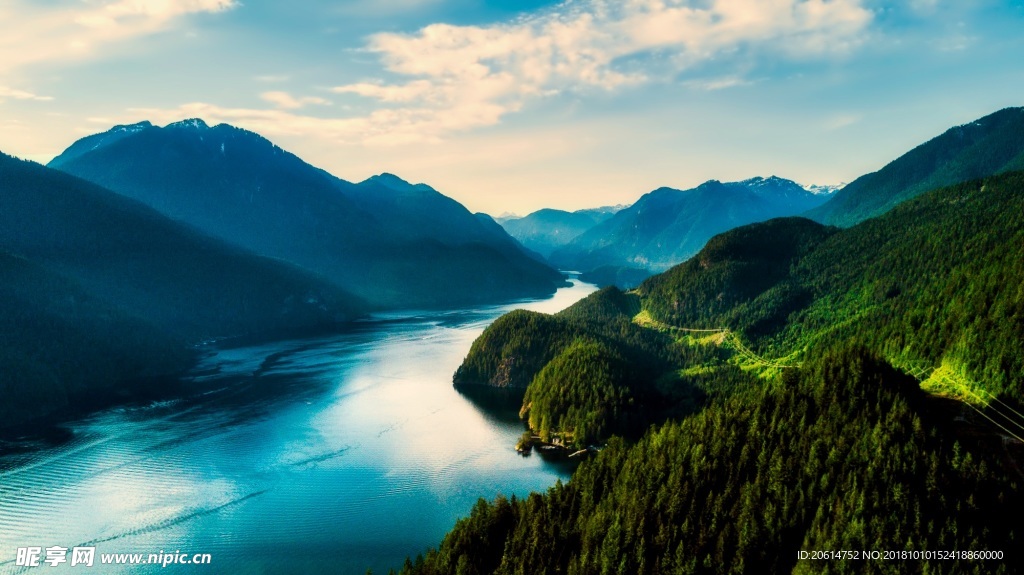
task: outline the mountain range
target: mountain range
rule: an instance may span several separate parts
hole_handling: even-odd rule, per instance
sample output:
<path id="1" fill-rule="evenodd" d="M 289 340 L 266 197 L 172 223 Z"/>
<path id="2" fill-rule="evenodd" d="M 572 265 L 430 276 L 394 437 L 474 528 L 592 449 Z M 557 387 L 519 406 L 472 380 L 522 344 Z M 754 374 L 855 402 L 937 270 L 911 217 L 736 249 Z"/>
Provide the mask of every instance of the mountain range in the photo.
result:
<path id="1" fill-rule="evenodd" d="M 335 325 L 367 313 L 367 303 L 316 275 L 282 261 L 257 255 L 206 235 L 133 200 L 62 172 L 0 154 L 0 184 L 4 209 L 0 211 L 0 291 L 0 338 L 4 352 L 0 359 L 0 386 L 5 400 L 0 406 L 0 421 L 10 425 L 97 395 L 138 391 L 145 379 L 177 372 L 189 366 L 189 345 L 209 338 Z"/>
<path id="2" fill-rule="evenodd" d="M 195 345 L 212 339 L 338 327 L 379 308 L 455 306 L 551 294 L 565 280 L 486 216 L 474 214 L 430 187 L 383 173 L 356 184 L 341 180 L 307 164 L 254 133 L 225 125 L 210 127 L 200 120 L 187 120 L 159 128 L 148 122 L 122 126 L 78 140 L 46 167 L 0 154 L 0 327 L 0 420 L 3 426 L 16 425 L 44 415 L 125 398 L 167 393 L 196 358 Z"/>
<path id="3" fill-rule="evenodd" d="M 559 274 L 524 250 L 503 231 L 487 225 L 455 201 L 423 184 L 414 185 L 387 173 L 356 184 L 344 181 L 308 164 L 256 134 L 224 124 L 211 127 L 196 118 L 160 127 L 145 122 L 82 138 L 50 162 L 48 166 L 82 178 L 139 201 L 176 220 L 255 253 L 285 260 L 319 275 L 377 307 L 437 307 L 551 294 L 563 280 Z"/>
<path id="4" fill-rule="evenodd" d="M 454 378 L 457 387 L 501 387 L 522 397 L 521 416 L 530 428 L 521 441 L 597 452 L 571 478 L 542 494 L 479 503 L 435 548 L 404 566 L 403 575 L 435 573 L 818 573 L 825 567 L 800 555 L 818 550 L 897 549 L 912 554 L 938 548 L 1006 549 L 1023 535 L 1016 515 L 1024 510 L 1024 491 L 1019 461 L 1024 457 L 1024 350 L 1024 170 L 933 189 L 849 228 L 836 228 L 795 216 L 747 225 L 713 237 L 694 257 L 646 281 L 629 294 L 609 287 L 552 316 L 519 310 L 496 320 L 476 341 Z M 966 574 L 1021 572 L 1022 557 L 1005 555 L 1003 560 L 985 563 L 957 557 L 935 562 L 916 558 L 892 569 Z M 866 569 L 868 558 L 831 563 L 828 572 L 857 573 Z"/>
<path id="5" fill-rule="evenodd" d="M 987 176 L 1024 169 L 1024 108 L 1017 107 L 1004 109 L 969 123 L 954 127 L 929 141 L 918 146 L 877 171 L 860 177 L 838 191 L 830 201 L 805 214 L 818 222 L 836 225 L 849 226 L 887 211 L 899 203 L 933 189 Z"/>
<path id="6" fill-rule="evenodd" d="M 523 217 L 499 217 L 496 221 L 513 237 L 526 247 L 540 254 L 544 257 L 549 257 L 554 250 L 567 244 L 586 231 L 611 217 L 626 206 L 614 206 L 579 210 L 571 212 L 553 209 L 542 209 L 531 213 Z"/>
<path id="7" fill-rule="evenodd" d="M 391 307 L 451 306 L 549 294 L 564 281 L 543 259 L 609 283 L 636 285 L 653 270 L 664 269 L 699 251 L 716 232 L 747 222 L 802 212 L 824 222 L 850 226 L 939 184 L 1002 173 L 1020 167 L 1024 142 L 1024 108 L 1009 108 L 951 130 L 830 195 L 831 189 L 809 191 L 777 177 L 730 183 L 710 181 L 692 190 L 655 189 L 628 208 L 575 212 L 543 211 L 519 220 L 519 234 L 537 239 L 531 249 L 517 242 L 492 217 L 471 212 L 426 184 L 412 184 L 387 172 L 358 183 L 344 181 L 306 163 L 252 132 L 190 119 L 160 128 L 147 122 L 123 126 L 78 140 L 46 167 L 0 155 L 0 189 L 5 207 L 0 216 L 0 340 L 0 390 L 6 399 L 0 417 L 6 426 L 88 400 L 164 390 L 194 359 L 193 344 L 211 338 L 338 325 L 372 310 Z M 721 276 L 697 275 L 710 285 L 723 280 L 732 287 L 708 294 L 699 307 L 706 312 L 729 309 L 728 322 L 753 337 L 774 333 L 806 304 L 810 288 L 779 275 L 793 262 L 757 267 L 731 261 L 724 269 L 713 264 L 714 242 L 700 260 Z M 653 367 L 668 361 L 657 346 L 612 344 L 614 332 L 599 335 L 611 350 L 584 346 L 573 352 L 611 369 L 594 373 L 595 381 L 642 377 L 628 366 L 640 357 Z M 674 319 L 703 292 L 689 288 L 656 298 L 659 279 L 643 285 L 648 310 Z M 895 280 L 864 290 L 883 298 L 906 290 Z M 540 393 L 534 418 L 555 398 Z M 574 365 L 553 366 L 549 380 Z M 750 302 L 742 294 L 769 286 Z M 591 429 L 615 429 L 591 420 Z"/>
<path id="8" fill-rule="evenodd" d="M 814 193 L 791 181 L 773 176 L 768 178 L 757 177 L 738 182 L 722 183 L 714 179 L 689 190 L 660 188 L 644 195 L 631 206 L 618 212 L 579 235 L 567 244 L 551 253 L 549 260 L 558 267 L 586 272 L 604 267 L 645 270 L 649 273 L 663 271 L 693 255 L 714 235 L 738 226 L 782 216 L 799 214 L 827 202 L 829 193 Z"/>
<path id="9" fill-rule="evenodd" d="M 608 210 L 568 212 L 543 209 L 523 218 L 498 218 L 509 233 L 548 259 L 555 267 L 581 271 L 583 280 L 630 289 L 647 277 L 679 263 L 698 251 L 713 235 L 741 225 L 783 216 L 802 215 L 825 224 L 848 226 L 883 213 L 899 203 L 931 189 L 1024 168 L 1024 108 L 1007 108 L 966 124 L 954 127 L 894 160 L 881 169 L 840 186 L 801 186 L 778 177 L 758 178 L 724 184 L 713 179 L 689 191 L 661 188 L 644 195 L 633 205 L 612 213 Z"/>

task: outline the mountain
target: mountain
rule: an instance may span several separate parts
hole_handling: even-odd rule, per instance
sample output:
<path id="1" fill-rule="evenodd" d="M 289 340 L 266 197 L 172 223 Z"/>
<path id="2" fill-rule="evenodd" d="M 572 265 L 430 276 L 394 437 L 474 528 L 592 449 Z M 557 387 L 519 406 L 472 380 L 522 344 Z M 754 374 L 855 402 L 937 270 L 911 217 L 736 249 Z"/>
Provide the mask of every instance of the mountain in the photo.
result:
<path id="1" fill-rule="evenodd" d="M 630 204 L 618 204 L 616 205 L 603 206 L 594 208 L 587 208 L 565 213 L 591 215 L 603 220 L 602 216 L 609 216 L 628 207 Z M 492 218 L 500 224 L 510 221 L 522 219 L 529 216 L 522 216 L 513 212 L 505 212 Z M 564 212 L 564 210 L 553 210 L 555 211 Z"/>
<path id="2" fill-rule="evenodd" d="M 805 186 L 806 190 L 812 193 L 819 194 L 831 195 L 837 192 L 847 185 L 845 182 L 840 184 L 828 185 L 811 185 Z"/>
<path id="3" fill-rule="evenodd" d="M 387 233 L 395 237 L 403 236 L 412 241 L 438 241 L 451 246 L 479 244 L 489 246 L 510 259 L 520 258 L 523 254 L 537 261 L 536 254 L 524 248 L 490 218 L 471 213 L 458 202 L 438 192 L 427 184 L 412 184 L 393 174 L 381 173 L 355 185 L 343 187 L 345 195 L 366 212 L 377 216 L 380 223 Z"/>
<path id="4" fill-rule="evenodd" d="M 744 226 L 716 236 L 693 258 L 649 279 L 629 294 L 604 289 L 554 317 L 519 312 L 501 317 L 477 339 L 455 377 L 456 385 L 482 385 L 529 389 L 541 371 L 570 344 L 580 338 L 600 340 L 611 346 L 663 348 L 662 334 L 675 333 L 683 349 L 715 342 L 732 363 L 767 371 L 768 377 L 799 363 L 809 350 L 860 345 L 898 369 L 919 374 L 927 389 L 939 388 L 975 403 L 993 396 L 1024 403 L 1024 388 L 1017 374 L 1024 373 L 1024 354 L 1012 343 L 1024 339 L 1024 290 L 1016 289 L 1024 275 L 1024 172 L 1013 173 L 936 190 L 897 206 L 892 211 L 847 229 L 828 227 L 800 217 L 781 218 Z M 681 359 L 693 350 L 678 349 L 667 353 L 653 351 L 647 355 Z M 708 359 L 700 364 L 700 373 L 714 373 L 716 362 Z M 576 385 L 569 376 L 560 385 Z M 550 413 L 553 422 L 566 413 Z"/>
<path id="5" fill-rule="evenodd" d="M 941 135 L 913 149 L 876 172 L 862 176 L 840 190 L 829 202 L 808 212 L 807 216 L 820 222 L 836 225 L 848 226 L 885 212 L 901 202 L 936 188 L 1015 170 L 1024 169 L 1024 107 L 1004 109 L 970 123 L 952 128 Z"/>
<path id="6" fill-rule="evenodd" d="M 739 182 L 727 183 L 711 180 L 691 190 L 682 191 L 670 188 L 660 188 L 644 195 L 634 204 L 593 227 L 550 255 L 550 260 L 560 268 L 588 271 L 603 267 L 637 268 L 653 272 L 663 271 L 693 255 L 714 235 L 741 225 L 782 216 L 798 214 L 827 201 L 829 194 L 810 192 L 794 182 L 773 176 L 767 179 L 758 177 Z"/>
<path id="7" fill-rule="evenodd" d="M 192 355 L 186 347 L 208 338 L 333 325 L 365 313 L 365 303 L 322 279 L 286 263 L 248 253 L 171 220 L 140 203 L 67 174 L 0 154 L 0 285 L 0 348 L 0 382 L 6 409 L 17 411 L 17 417 L 0 412 L 0 422 L 18 421 L 107 393 L 126 392 L 150 385 L 152 378 L 185 369 Z M 37 401 L 45 394 L 50 401 Z"/>
<path id="8" fill-rule="evenodd" d="M 480 336 L 455 377 L 456 385 L 501 386 L 523 393 L 523 416 L 539 438 L 574 445 L 602 436 L 607 444 L 566 483 L 530 497 L 481 502 L 431 551 L 404 566 L 403 574 L 555 572 L 570 573 L 813 573 L 821 566 L 799 554 L 830 549 L 921 551 L 943 547 L 1004 548 L 1024 535 L 1013 518 L 1024 509 L 1024 483 L 1018 463 L 1024 455 L 1024 350 L 1024 172 L 1013 172 L 927 192 L 879 216 L 845 229 L 824 226 L 803 218 L 783 218 L 741 227 L 712 238 L 697 255 L 626 294 L 608 287 L 555 316 L 517 311 L 500 318 Z M 940 573 L 1016 573 L 1024 567 L 1020 556 L 993 565 L 960 558 L 926 565 Z M 866 558 L 835 563 L 835 572 L 861 572 Z M 629 440 L 645 422 L 654 424 L 635 442 Z"/>
<path id="9" fill-rule="evenodd" d="M 459 204 L 423 184 L 413 185 L 387 173 L 354 185 L 306 163 L 254 133 L 223 124 L 211 127 L 196 118 L 159 127 L 146 123 L 123 126 L 78 141 L 51 162 L 50 166 L 96 183 L 151 206 L 162 213 L 247 250 L 294 263 L 381 307 L 444 306 L 550 294 L 564 281 L 558 273 L 523 252 L 507 234 L 498 235 Z"/>
<path id="10" fill-rule="evenodd" d="M 499 223 L 509 234 L 525 246 L 545 257 L 550 256 L 553 251 L 565 245 L 597 224 L 609 219 L 617 210 L 613 208 L 599 208 L 570 212 L 553 209 L 542 209 L 521 218 L 500 218 Z"/>
<path id="11" fill-rule="evenodd" d="M 191 363 L 192 357 L 183 340 L 163 332 L 154 326 L 94 297 L 71 279 L 19 256 L 0 249 L 0 398 L 0 428 L 22 424 L 34 418 L 85 403 L 96 405 L 115 394 L 144 393 L 154 388 L 168 388 L 169 382 L 160 377 L 183 370 Z"/>

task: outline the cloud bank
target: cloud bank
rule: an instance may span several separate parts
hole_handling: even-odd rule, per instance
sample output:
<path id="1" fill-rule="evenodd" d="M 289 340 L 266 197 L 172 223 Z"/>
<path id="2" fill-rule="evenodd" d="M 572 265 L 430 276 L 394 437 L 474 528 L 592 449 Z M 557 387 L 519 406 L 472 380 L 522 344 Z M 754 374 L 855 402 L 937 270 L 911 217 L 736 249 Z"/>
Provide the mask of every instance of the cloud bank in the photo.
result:
<path id="1" fill-rule="evenodd" d="M 101 46 L 157 32 L 168 27 L 175 19 L 189 14 L 224 11 L 238 6 L 236 0 L 119 0 L 103 2 L 77 2 L 43 6 L 22 0 L 13 0 L 0 8 L 0 20 L 17 24 L 5 27 L 4 34 L 0 36 L 0 75 L 33 64 L 50 61 L 61 62 L 94 54 Z"/>
<path id="2" fill-rule="evenodd" d="M 498 123 L 504 115 L 519 110 L 532 99 L 566 92 L 611 91 L 634 85 L 671 79 L 678 73 L 723 56 L 759 53 L 795 59 L 819 58 L 847 52 L 861 42 L 873 15 L 859 0 L 590 0 L 567 2 L 551 10 L 508 23 L 483 26 L 430 25 L 412 34 L 383 33 L 371 36 L 364 50 L 378 56 L 390 78 L 336 86 L 334 93 L 353 94 L 373 100 L 383 107 L 370 118 L 366 138 L 382 140 L 435 139 L 445 134 Z M 729 85 L 742 85 L 744 81 L 736 77 Z"/>
<path id="3" fill-rule="evenodd" d="M 273 105 L 272 109 L 229 107 L 201 102 L 186 103 L 173 109 L 136 108 L 131 111 L 146 114 L 156 122 L 200 115 L 212 122 L 230 122 L 267 134 L 314 134 L 342 143 L 385 145 L 439 142 L 449 135 L 498 124 L 506 117 L 538 100 L 562 94 L 582 95 L 620 91 L 651 83 L 674 82 L 680 74 L 712 62 L 718 70 L 714 78 L 680 81 L 680 87 L 693 90 L 717 90 L 750 85 L 742 72 L 756 69 L 758 59 L 814 60 L 846 54 L 863 42 L 874 15 L 861 0 L 570 0 L 552 8 L 511 21 L 476 26 L 435 23 L 410 33 L 380 33 L 368 37 L 359 52 L 376 58 L 380 65 L 379 77 L 336 86 L 328 92 L 348 104 L 334 109 L 366 109 L 349 117 L 324 117 L 303 111 L 309 105 L 328 105 L 328 99 L 313 96 L 297 97 L 282 91 L 261 92 L 258 98 Z M 234 6 L 234 0 L 199 0 L 156 2 L 123 0 L 74 18 L 74 26 L 107 31 L 125 28 L 134 21 L 133 34 L 189 12 L 225 10 Z"/>

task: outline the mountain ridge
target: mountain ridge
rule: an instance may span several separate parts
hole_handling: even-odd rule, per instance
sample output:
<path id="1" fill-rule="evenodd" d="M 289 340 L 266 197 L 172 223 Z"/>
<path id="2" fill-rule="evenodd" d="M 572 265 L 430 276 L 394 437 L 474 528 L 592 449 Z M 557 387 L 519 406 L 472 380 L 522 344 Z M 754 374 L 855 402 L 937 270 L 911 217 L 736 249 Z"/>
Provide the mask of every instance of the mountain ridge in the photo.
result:
<path id="1" fill-rule="evenodd" d="M 176 122 L 163 128 L 139 123 L 140 128 L 107 141 L 92 135 L 72 145 L 50 165 L 146 203 L 165 214 L 248 250 L 294 263 L 322 276 L 380 307 L 435 307 L 548 295 L 564 282 L 560 274 L 524 251 L 511 237 L 487 226 L 457 202 L 425 185 L 414 185 L 388 173 L 353 184 L 310 165 L 257 134 L 225 124 L 210 127 L 198 119 Z"/>
<path id="2" fill-rule="evenodd" d="M 1003 109 L 968 123 L 953 127 L 907 152 L 878 170 L 858 178 L 837 192 L 830 201 L 805 213 L 807 217 L 823 223 L 848 226 L 881 214 L 902 202 L 933 189 L 1024 168 L 1024 107 L 1012 107 Z"/>
<path id="3" fill-rule="evenodd" d="M 174 377 L 190 366 L 196 354 L 192 346 L 210 338 L 332 327 L 365 314 L 369 308 L 361 299 L 285 262 L 251 254 L 168 218 L 143 204 L 60 171 L 0 154 L 0 187 L 4 208 L 0 213 L 0 377 L 0 426 L 15 424 L 78 404 L 100 405 L 103 399 L 166 392 L 175 385 Z"/>
<path id="4" fill-rule="evenodd" d="M 435 548 L 403 567 L 402 575 L 521 573 L 525 560 L 530 572 L 601 573 L 818 572 L 818 567 L 797 555 L 810 549 L 900 548 L 913 552 L 944 545 L 998 548 L 1021 536 L 1014 518 L 1024 507 L 1019 461 L 1024 449 L 1012 430 L 1021 424 L 1024 314 L 1024 172 L 1018 171 L 929 191 L 880 216 L 846 228 L 827 227 L 799 216 L 755 223 L 715 236 L 696 256 L 626 293 L 607 287 L 554 316 L 517 310 L 498 319 L 479 337 L 453 379 L 456 385 L 503 385 L 523 393 L 522 415 L 532 430 L 520 442 L 549 441 L 576 449 L 606 442 L 570 479 L 541 494 L 479 503 Z M 1020 556 L 988 564 L 957 560 L 929 563 L 938 573 L 1014 573 L 1021 570 Z M 648 350 L 665 359 L 653 377 L 636 370 L 658 365 L 645 355 L 626 356 L 629 350 Z M 860 572 L 859 562 L 836 563 L 838 572 Z M 637 442 L 630 441 L 643 424 L 651 424 Z"/>
<path id="5" fill-rule="evenodd" d="M 501 218 L 497 221 L 509 234 L 529 249 L 535 251 L 545 257 L 549 257 L 554 250 L 565 245 L 595 225 L 611 217 L 615 212 L 607 208 L 599 208 L 579 210 L 572 212 L 548 208 L 543 208 L 520 218 Z"/>
<path id="6" fill-rule="evenodd" d="M 652 272 L 661 271 L 684 260 L 698 251 L 711 236 L 736 226 L 788 215 L 794 215 L 825 201 L 828 197 L 809 192 L 797 183 L 774 176 L 724 183 L 718 180 L 710 180 L 688 190 L 661 187 L 645 194 L 632 205 L 593 227 L 550 255 L 551 261 L 564 269 L 590 270 L 605 266 L 648 269 Z"/>

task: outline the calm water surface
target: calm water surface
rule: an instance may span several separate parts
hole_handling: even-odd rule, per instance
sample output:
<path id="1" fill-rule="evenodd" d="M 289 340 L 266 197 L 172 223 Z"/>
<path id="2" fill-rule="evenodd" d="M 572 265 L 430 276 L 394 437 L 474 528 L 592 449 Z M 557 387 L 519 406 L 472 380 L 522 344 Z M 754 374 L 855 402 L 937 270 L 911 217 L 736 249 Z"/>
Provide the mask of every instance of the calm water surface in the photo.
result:
<path id="1" fill-rule="evenodd" d="M 452 389 L 451 377 L 475 338 L 499 315 L 516 307 L 548 312 L 558 311 L 595 290 L 591 285 L 576 283 L 547 300 L 478 309 L 375 317 L 344 334 L 220 349 L 195 370 L 192 397 L 145 406 L 113 409 L 67 425 L 72 438 L 60 444 L 0 456 L 0 573 L 364 573 L 369 566 L 378 574 L 437 543 L 460 516 L 467 515 L 476 499 L 544 490 L 570 470 L 535 456 L 522 458 L 512 449 L 523 428 L 513 414 L 482 409 Z M 96 546 L 96 566 L 16 567 L 16 547 Z M 212 554 L 210 566 L 101 566 L 99 554 L 178 552 Z"/>

